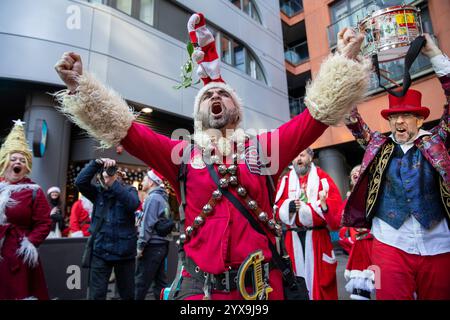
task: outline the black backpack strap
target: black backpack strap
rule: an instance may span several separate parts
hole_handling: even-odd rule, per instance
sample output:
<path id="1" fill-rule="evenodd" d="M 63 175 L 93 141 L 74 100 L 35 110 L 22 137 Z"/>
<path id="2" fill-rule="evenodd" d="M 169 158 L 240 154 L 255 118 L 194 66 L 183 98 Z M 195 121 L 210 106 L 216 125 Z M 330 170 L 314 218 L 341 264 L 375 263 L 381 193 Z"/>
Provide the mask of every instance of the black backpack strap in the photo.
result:
<path id="1" fill-rule="evenodd" d="M 184 147 L 179 171 L 178 176 L 180 191 L 180 197 L 181 199 L 179 208 L 180 222 L 180 234 L 184 233 L 185 212 L 186 200 L 186 186 L 187 170 L 187 166 L 190 160 L 191 155 L 195 145 L 190 143 Z M 168 296 L 167 300 L 174 300 L 179 288 L 181 282 L 183 266 L 185 261 L 185 254 L 182 243 L 180 242 L 178 254 L 178 261 L 176 274 L 174 279 L 170 287 Z"/>
<path id="2" fill-rule="evenodd" d="M 186 186 L 187 170 L 187 166 L 190 160 L 190 157 L 194 148 L 194 144 L 189 144 L 184 147 L 181 162 L 179 171 L 178 178 L 180 185 L 180 196 L 181 200 L 179 208 L 180 220 L 180 230 L 183 231 L 184 229 L 185 214 L 186 196 Z"/>

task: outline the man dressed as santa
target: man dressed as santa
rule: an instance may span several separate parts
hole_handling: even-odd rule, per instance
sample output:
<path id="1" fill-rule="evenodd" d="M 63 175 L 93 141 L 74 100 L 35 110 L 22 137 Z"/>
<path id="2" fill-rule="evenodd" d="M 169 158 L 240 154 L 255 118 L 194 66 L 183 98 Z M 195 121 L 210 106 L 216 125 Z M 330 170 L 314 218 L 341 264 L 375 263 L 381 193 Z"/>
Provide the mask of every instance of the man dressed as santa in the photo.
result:
<path id="1" fill-rule="evenodd" d="M 338 229 L 340 221 L 342 200 L 339 190 L 330 176 L 324 171 L 316 167 L 312 161 L 314 152 L 309 148 L 300 153 L 292 162 L 293 168 L 280 181 L 276 198 L 276 205 L 278 209 L 278 217 L 287 227 L 285 239 L 286 250 L 290 257 L 296 276 L 305 278 L 306 284 L 309 291 L 309 297 L 313 300 L 338 300 L 336 277 L 337 262 L 335 256 L 329 233 L 329 229 L 333 230 Z"/>

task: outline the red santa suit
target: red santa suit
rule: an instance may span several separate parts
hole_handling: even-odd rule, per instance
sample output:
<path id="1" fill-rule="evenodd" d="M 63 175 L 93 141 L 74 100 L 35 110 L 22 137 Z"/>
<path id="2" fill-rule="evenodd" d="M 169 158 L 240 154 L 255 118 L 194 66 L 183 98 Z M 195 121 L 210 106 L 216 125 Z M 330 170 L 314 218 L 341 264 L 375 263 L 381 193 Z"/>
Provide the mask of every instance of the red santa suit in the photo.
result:
<path id="1" fill-rule="evenodd" d="M 0 299 L 24 299 L 29 298 L 48 299 L 48 293 L 42 266 L 38 256 L 37 247 L 45 240 L 51 228 L 50 208 L 45 195 L 38 185 L 26 177 L 17 183 L 11 184 L 0 180 Z M 35 195 L 33 200 L 33 191 Z"/>
<path id="2" fill-rule="evenodd" d="M 285 242 L 286 250 L 290 257 L 297 276 L 304 277 L 309 291 L 310 299 L 314 300 L 331 299 L 337 300 L 336 268 L 337 264 L 328 228 L 333 230 L 339 227 L 341 215 L 340 207 L 342 202 L 339 190 L 329 175 L 311 162 L 311 168 L 308 174 L 304 177 L 299 178 L 293 169 L 280 180 L 276 197 L 276 204 L 278 208 L 278 218 L 287 225 L 288 230 L 299 227 L 305 229 L 305 238 L 301 240 L 302 234 L 293 230 L 286 233 Z M 306 197 L 306 202 L 302 202 L 300 209 L 290 217 L 289 210 L 289 202 Z M 328 211 L 324 212 L 320 205 L 319 194 L 321 190 L 328 191 L 327 205 Z"/>
<path id="3" fill-rule="evenodd" d="M 268 238 L 255 230 L 233 204 L 224 197 L 215 206 L 212 215 L 207 217 L 203 223 L 184 246 L 186 256 L 193 260 L 202 271 L 213 274 L 220 274 L 232 268 L 237 269 L 249 254 L 262 249 L 266 262 L 270 261 L 272 255 L 268 245 Z M 180 193 L 178 178 L 180 161 L 186 142 L 178 140 L 172 140 L 167 137 L 157 134 L 146 126 L 134 122 L 130 128 L 126 137 L 122 140 L 122 144 L 127 151 L 161 173 L 175 189 L 179 201 Z M 259 135 L 258 139 L 266 154 L 279 155 L 277 163 L 278 167 L 273 174 L 275 180 L 292 159 L 321 135 L 327 126 L 315 120 L 307 110 L 272 132 Z M 199 152 L 196 148 L 191 156 L 191 160 L 187 167 L 185 225 L 190 226 L 208 202 L 217 186 L 210 176 Z M 255 168 L 248 165 L 243 158 L 238 164 L 237 177 L 239 182 L 247 191 L 260 207 L 268 214 L 268 218 L 272 219 L 272 208 L 269 200 L 266 177 L 250 170 Z M 269 295 L 269 299 L 283 299 L 282 279 L 281 272 L 277 269 L 271 269 L 270 274 L 270 285 L 274 290 Z M 229 293 L 219 292 L 212 292 L 211 299 L 243 299 L 235 289 Z M 191 299 L 202 299 L 204 294 L 192 296 Z M 267 231 L 272 242 L 275 243 L 275 236 Z M 239 198 L 234 188 L 228 189 Z M 266 229 L 266 225 L 261 223 L 262 227 Z"/>
<path id="4" fill-rule="evenodd" d="M 374 271 L 370 269 L 371 264 L 371 254 L 373 242 L 373 236 L 369 231 L 365 232 L 357 232 L 357 228 L 351 228 L 355 235 L 355 240 L 350 253 L 345 272 L 345 277 L 348 282 L 345 288 L 351 294 L 350 297 L 356 300 L 365 300 L 370 299 L 370 295 L 375 289 L 374 285 L 375 279 L 375 275 Z"/>
<path id="5" fill-rule="evenodd" d="M 91 216 L 93 208 L 93 204 L 85 197 L 82 197 L 74 203 L 71 210 L 70 221 L 70 231 L 71 237 L 86 237 L 90 235 L 88 230 L 90 225 L 91 220 Z"/>

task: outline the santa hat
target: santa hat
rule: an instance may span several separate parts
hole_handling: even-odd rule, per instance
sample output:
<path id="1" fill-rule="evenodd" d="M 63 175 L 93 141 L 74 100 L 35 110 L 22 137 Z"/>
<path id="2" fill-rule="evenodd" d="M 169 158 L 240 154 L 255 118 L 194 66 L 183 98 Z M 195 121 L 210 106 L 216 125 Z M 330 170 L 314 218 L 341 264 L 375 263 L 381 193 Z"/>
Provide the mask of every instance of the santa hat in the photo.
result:
<path id="1" fill-rule="evenodd" d="M 149 170 L 147 173 L 148 178 L 155 182 L 156 184 L 161 185 L 163 182 L 163 176 L 154 170 L 152 169 L 153 170 Z"/>
<path id="2" fill-rule="evenodd" d="M 12 153 L 20 153 L 25 157 L 26 161 L 26 167 L 30 173 L 31 172 L 32 166 L 32 154 L 27 142 L 25 134 L 24 125 L 25 123 L 20 120 L 13 121 L 14 125 L 11 131 L 6 138 L 0 149 L 0 176 L 4 175 L 4 174 L 9 163 L 9 159 Z"/>
<path id="3" fill-rule="evenodd" d="M 204 15 L 201 13 L 195 13 L 190 18 L 188 22 L 187 27 L 191 41 L 194 47 L 194 51 L 192 54 L 192 58 L 198 65 L 197 73 L 204 83 L 204 87 L 197 93 L 194 104 L 194 118 L 199 110 L 200 100 L 204 93 L 213 88 L 221 88 L 227 91 L 232 98 L 235 105 L 239 111 L 242 120 L 242 102 L 234 90 L 222 80 L 220 69 L 220 59 L 217 52 L 214 36 L 206 26 L 206 21 Z"/>
<path id="4" fill-rule="evenodd" d="M 61 191 L 60 188 L 55 186 L 51 187 L 47 190 L 47 195 L 52 193 L 55 192 L 59 193 L 60 195 Z"/>

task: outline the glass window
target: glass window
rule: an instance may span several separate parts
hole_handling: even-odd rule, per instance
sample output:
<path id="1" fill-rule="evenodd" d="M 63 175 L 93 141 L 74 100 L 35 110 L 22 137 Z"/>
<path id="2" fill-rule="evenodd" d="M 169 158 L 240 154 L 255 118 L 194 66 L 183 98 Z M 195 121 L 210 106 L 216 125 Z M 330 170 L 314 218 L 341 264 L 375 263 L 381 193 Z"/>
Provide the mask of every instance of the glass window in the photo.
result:
<path id="1" fill-rule="evenodd" d="M 256 4 L 251 0 L 229 0 L 229 1 L 248 15 L 258 22 L 261 23 L 261 21 L 260 17 L 256 8 Z"/>
<path id="2" fill-rule="evenodd" d="M 153 11 L 154 5 L 153 7 L 154 1 L 152 0 L 141 0 L 140 2 L 139 19 L 144 22 L 148 24 L 153 25 Z"/>
<path id="3" fill-rule="evenodd" d="M 131 15 L 132 11 L 132 0 L 116 0 L 116 8 L 121 11 L 129 15 Z"/>
<path id="4" fill-rule="evenodd" d="M 241 0 L 230 0 L 234 5 L 240 9 L 241 9 Z"/>
<path id="5" fill-rule="evenodd" d="M 222 61 L 229 64 L 232 64 L 231 44 L 231 41 L 225 35 L 221 34 L 220 39 L 220 44 Z"/>
<path id="6" fill-rule="evenodd" d="M 249 74 L 252 78 L 265 82 L 265 79 L 264 74 L 261 67 L 257 61 L 256 60 L 254 56 L 247 51 L 249 59 L 247 74 Z"/>
<path id="7" fill-rule="evenodd" d="M 234 66 L 238 69 L 244 72 L 246 72 L 245 61 L 245 49 L 243 45 L 236 43 L 234 43 Z"/>

